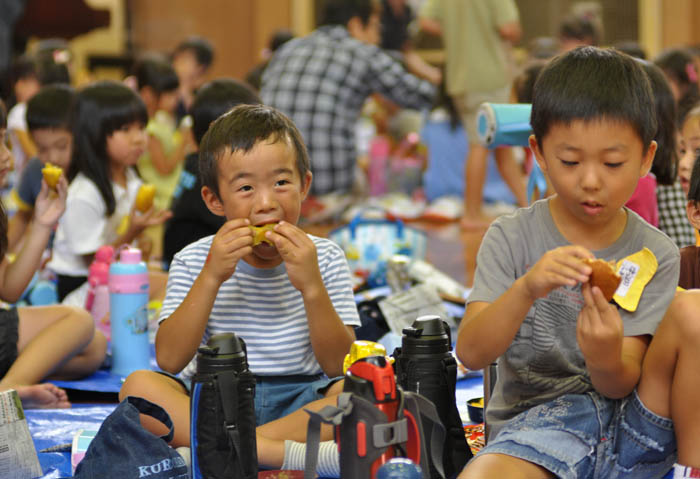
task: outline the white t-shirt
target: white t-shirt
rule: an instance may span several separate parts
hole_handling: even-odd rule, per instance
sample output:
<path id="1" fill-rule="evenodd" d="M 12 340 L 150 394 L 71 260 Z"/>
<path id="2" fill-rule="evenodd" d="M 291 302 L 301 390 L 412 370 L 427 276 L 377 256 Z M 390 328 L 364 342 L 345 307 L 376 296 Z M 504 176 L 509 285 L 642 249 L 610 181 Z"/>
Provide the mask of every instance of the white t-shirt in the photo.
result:
<path id="1" fill-rule="evenodd" d="M 27 104 L 23 102 L 17 104 L 8 112 L 7 121 L 7 132 L 10 140 L 12 152 L 15 162 L 15 171 L 21 172 L 26 162 L 26 156 L 17 136 L 14 131 L 18 130 L 28 132 L 26 117 Z"/>
<path id="2" fill-rule="evenodd" d="M 66 210 L 59 221 L 53 247 L 53 255 L 48 267 L 58 274 L 73 276 L 87 276 L 89 264 L 83 259 L 83 255 L 95 253 L 100 246 L 112 243 L 119 237 L 120 230 L 129 214 L 139 188 L 142 182 L 133 169 L 128 168 L 126 177 L 127 181 L 126 189 L 116 184 L 112 183 L 116 204 L 115 212 L 108 218 L 106 205 L 95 184 L 80 172 L 69 185 L 66 206 Z"/>

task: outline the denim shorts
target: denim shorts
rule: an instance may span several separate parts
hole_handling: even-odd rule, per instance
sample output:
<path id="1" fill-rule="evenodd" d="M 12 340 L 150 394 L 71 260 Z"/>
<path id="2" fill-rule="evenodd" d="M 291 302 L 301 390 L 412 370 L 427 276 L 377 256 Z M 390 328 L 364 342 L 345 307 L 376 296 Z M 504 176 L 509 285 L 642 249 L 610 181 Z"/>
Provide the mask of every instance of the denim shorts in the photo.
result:
<path id="1" fill-rule="evenodd" d="M 507 423 L 479 454 L 498 453 L 516 457 L 541 466 L 561 478 L 569 479 L 591 478 L 598 479 L 639 478 L 650 479 L 663 477 L 673 466 L 676 459 L 676 443 L 672 421 L 648 411 L 635 392 L 622 400 L 611 400 L 595 392 L 583 394 L 568 394 L 547 403 L 536 406 L 518 415 Z"/>
<path id="2" fill-rule="evenodd" d="M 17 308 L 0 309 L 0 379 L 2 379 L 18 357 L 18 350 L 17 346 L 18 340 L 18 330 L 19 318 Z"/>
<path id="3" fill-rule="evenodd" d="M 328 388 L 340 378 L 329 379 L 324 374 L 306 376 L 301 375 L 293 376 L 256 376 L 255 404 L 256 424 L 261 425 L 287 415 L 301 408 L 312 401 L 323 398 Z"/>
<path id="4" fill-rule="evenodd" d="M 254 401 L 255 405 L 256 425 L 261 425 L 287 415 L 301 408 L 311 402 L 324 397 L 326 392 L 335 382 L 339 381 L 343 377 L 338 377 L 330 379 L 321 373 L 316 375 L 256 376 L 256 385 Z M 178 382 L 191 395 L 191 380 L 186 381 L 179 377 L 164 371 L 156 371 Z"/>

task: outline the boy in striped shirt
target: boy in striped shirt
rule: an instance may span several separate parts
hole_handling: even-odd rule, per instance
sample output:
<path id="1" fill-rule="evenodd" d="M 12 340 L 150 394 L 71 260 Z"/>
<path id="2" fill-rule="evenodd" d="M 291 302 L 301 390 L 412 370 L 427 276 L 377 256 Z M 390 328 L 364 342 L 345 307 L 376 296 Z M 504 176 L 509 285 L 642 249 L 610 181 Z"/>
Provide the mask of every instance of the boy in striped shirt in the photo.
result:
<path id="1" fill-rule="evenodd" d="M 256 376 L 256 423 L 260 425 L 287 414 L 314 400 L 339 393 L 343 383 L 333 380 L 342 374 L 343 359 L 355 337 L 353 327 L 360 324 L 352 292 L 350 275 L 343 251 L 329 240 L 308 235 L 296 226 L 302 202 L 309 190 L 312 177 L 307 153 L 299 132 L 288 118 L 273 108 L 260 105 L 240 105 L 213 122 L 200 144 L 199 168 L 202 184 L 202 196 L 209 210 L 228 219 L 217 233 L 191 244 L 175 255 L 170 269 L 166 296 L 161 312 L 159 329 L 156 338 L 156 355 L 159 366 L 172 375 L 181 373 L 181 379 L 151 371 L 137 371 L 128 377 L 120 392 L 120 399 L 132 395 L 144 397 L 166 408 L 176 426 L 172 446 L 189 446 L 189 381 L 195 370 L 194 358 L 199 347 L 213 334 L 234 332 L 246 341 L 250 369 Z M 254 245 L 253 226 L 275 224 L 274 228 L 264 234 L 266 242 Z M 144 421 L 144 426 L 161 435 L 162 424 Z"/>

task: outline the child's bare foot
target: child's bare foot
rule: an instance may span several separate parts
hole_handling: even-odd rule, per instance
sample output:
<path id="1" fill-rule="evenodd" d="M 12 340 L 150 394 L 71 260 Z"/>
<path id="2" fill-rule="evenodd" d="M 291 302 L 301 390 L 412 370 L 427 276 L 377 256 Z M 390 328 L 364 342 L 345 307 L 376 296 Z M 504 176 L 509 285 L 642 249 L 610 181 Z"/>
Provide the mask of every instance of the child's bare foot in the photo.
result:
<path id="1" fill-rule="evenodd" d="M 14 387 L 18 394 L 22 402 L 23 408 L 28 409 L 70 408 L 71 404 L 68 399 L 66 391 L 50 383 L 41 383 L 41 384 L 18 386 Z"/>

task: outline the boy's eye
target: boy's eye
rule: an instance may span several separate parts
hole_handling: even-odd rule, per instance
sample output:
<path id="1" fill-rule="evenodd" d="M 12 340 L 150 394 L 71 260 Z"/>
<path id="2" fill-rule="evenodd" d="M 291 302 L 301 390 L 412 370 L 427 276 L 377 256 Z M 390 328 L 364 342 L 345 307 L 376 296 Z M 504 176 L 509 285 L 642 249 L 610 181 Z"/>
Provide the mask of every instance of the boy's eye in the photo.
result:
<path id="1" fill-rule="evenodd" d="M 605 165 L 610 168 L 617 168 L 621 166 L 622 166 L 623 163 L 621 162 L 606 162 Z"/>
<path id="2" fill-rule="evenodd" d="M 252 191 L 252 187 L 249 185 L 244 185 L 240 187 L 239 186 L 238 191 L 242 191 L 246 192 L 248 191 Z"/>
<path id="3" fill-rule="evenodd" d="M 572 161 L 568 160 L 560 159 L 561 163 L 565 166 L 574 166 L 578 164 L 578 162 L 576 161 Z"/>
<path id="4" fill-rule="evenodd" d="M 290 183 L 289 180 L 283 179 L 276 181 L 276 185 L 285 185 Z"/>

